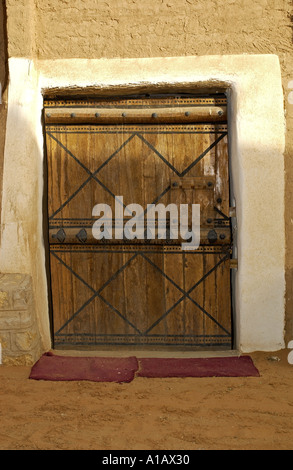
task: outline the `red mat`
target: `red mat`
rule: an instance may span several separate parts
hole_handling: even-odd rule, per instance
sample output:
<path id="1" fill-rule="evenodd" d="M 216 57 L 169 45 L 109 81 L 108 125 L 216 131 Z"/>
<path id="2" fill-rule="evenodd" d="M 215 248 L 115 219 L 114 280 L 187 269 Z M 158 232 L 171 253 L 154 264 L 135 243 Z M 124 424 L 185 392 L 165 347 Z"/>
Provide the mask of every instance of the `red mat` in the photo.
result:
<path id="1" fill-rule="evenodd" d="M 29 378 L 36 380 L 59 381 L 78 381 L 107 382 L 115 382 L 119 383 L 126 382 L 130 382 L 134 379 L 136 371 L 138 370 L 138 362 L 135 357 L 123 358 L 78 357 L 70 357 L 56 356 L 51 353 L 46 353 L 33 367 Z"/>
<path id="2" fill-rule="evenodd" d="M 252 359 L 248 356 L 243 356 L 239 357 L 198 358 L 178 359 L 163 358 L 159 359 L 149 358 L 139 359 L 140 368 L 137 376 L 141 377 L 156 378 L 187 377 L 258 377 L 260 376 L 259 372 L 254 365 Z"/>
<path id="3" fill-rule="evenodd" d="M 129 383 L 136 377 L 156 378 L 189 377 L 260 377 L 259 372 L 254 365 L 252 360 L 249 356 L 233 357 L 203 358 L 190 358 L 186 359 L 170 358 L 151 358 L 137 359 L 136 357 L 120 358 L 80 357 L 68 357 L 55 355 L 52 353 L 47 353 L 34 365 L 29 378 L 35 380 L 58 381 L 80 381 Z"/>

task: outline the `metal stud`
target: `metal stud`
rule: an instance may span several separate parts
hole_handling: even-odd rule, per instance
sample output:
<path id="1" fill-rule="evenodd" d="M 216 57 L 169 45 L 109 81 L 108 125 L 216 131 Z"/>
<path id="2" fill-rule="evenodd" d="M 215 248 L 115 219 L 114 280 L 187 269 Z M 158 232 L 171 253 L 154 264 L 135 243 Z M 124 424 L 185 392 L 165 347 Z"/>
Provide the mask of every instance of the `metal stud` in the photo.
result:
<path id="1" fill-rule="evenodd" d="M 187 117 L 190 116 L 190 112 L 185 112 L 185 116 Z"/>
<path id="2" fill-rule="evenodd" d="M 211 230 L 208 232 L 208 236 L 207 236 L 210 243 L 213 243 L 217 241 L 217 234 L 215 230 Z"/>
<path id="3" fill-rule="evenodd" d="M 218 198 L 217 200 L 217 204 L 218 202 L 219 204 L 222 203 L 222 198 Z"/>
<path id="4" fill-rule="evenodd" d="M 126 117 L 127 115 L 124 111 L 122 114 L 122 117 Z"/>
<path id="5" fill-rule="evenodd" d="M 76 236 L 76 237 L 81 243 L 85 243 L 87 240 L 87 233 L 85 229 L 82 229 Z"/>
<path id="6" fill-rule="evenodd" d="M 53 233 L 52 238 L 56 239 L 55 238 L 60 242 L 58 243 L 62 243 L 64 242 L 66 238 L 66 234 L 64 230 L 65 229 L 61 229 L 56 233 L 58 234 L 54 234 Z"/>
<path id="7" fill-rule="evenodd" d="M 71 118 L 75 118 L 76 116 L 76 114 L 75 113 L 71 113 Z"/>
<path id="8" fill-rule="evenodd" d="M 157 113 L 153 113 L 152 116 L 152 118 L 157 118 L 158 117 Z"/>
<path id="9" fill-rule="evenodd" d="M 95 113 L 95 117 L 98 118 L 100 117 L 100 114 L 99 113 Z"/>

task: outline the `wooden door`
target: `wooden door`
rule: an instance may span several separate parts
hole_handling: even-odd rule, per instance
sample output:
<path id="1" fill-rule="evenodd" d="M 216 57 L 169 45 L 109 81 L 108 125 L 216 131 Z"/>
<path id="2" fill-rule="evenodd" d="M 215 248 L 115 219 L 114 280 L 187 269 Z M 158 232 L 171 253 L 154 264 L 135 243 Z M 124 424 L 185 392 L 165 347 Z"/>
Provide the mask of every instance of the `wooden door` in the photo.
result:
<path id="1" fill-rule="evenodd" d="M 52 300 L 52 322 L 55 348 L 69 347 L 128 346 L 191 348 L 231 347 L 230 255 L 231 251 L 231 229 L 229 215 L 229 181 L 228 142 L 226 116 L 226 98 L 221 95 L 205 98 L 186 96 L 150 97 L 77 101 L 46 101 L 44 110 L 46 127 L 50 269 Z M 201 204 L 201 242 L 198 250 L 188 251 L 182 250 L 182 239 L 148 239 L 146 234 L 144 239 L 96 239 L 93 235 L 93 226 L 97 218 L 92 215 L 94 206 L 99 203 L 107 204 L 112 212 L 114 233 L 115 227 L 114 212 L 118 210 L 117 195 L 122 197 L 120 210 L 125 212 L 126 205 L 135 203 L 141 205 L 146 213 L 148 204 Z M 123 223 L 129 222 L 129 215 L 122 212 Z"/>

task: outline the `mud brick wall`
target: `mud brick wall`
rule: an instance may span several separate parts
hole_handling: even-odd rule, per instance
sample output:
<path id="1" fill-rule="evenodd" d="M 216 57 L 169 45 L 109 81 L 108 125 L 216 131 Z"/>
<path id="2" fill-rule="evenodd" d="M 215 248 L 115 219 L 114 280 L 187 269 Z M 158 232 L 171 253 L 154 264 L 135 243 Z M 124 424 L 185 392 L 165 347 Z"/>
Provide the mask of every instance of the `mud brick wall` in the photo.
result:
<path id="1" fill-rule="evenodd" d="M 20 364 L 31 365 L 39 358 L 40 352 L 40 340 L 36 322 L 33 298 L 31 278 L 27 275 L 17 274 L 2 274 L 0 277 L 0 342 L 2 346 L 2 363 L 7 365 L 16 365 Z"/>
<path id="2" fill-rule="evenodd" d="M 7 58 L 8 52 L 7 48 L 6 25 L 6 12 L 3 0 L 0 4 L 0 75 L 1 93 L 0 100 L 0 176 L 3 170 L 4 156 L 5 134 L 6 129 L 7 107 L 7 93 L 8 71 Z M 0 178 L 0 206 L 1 208 L 2 194 L 2 178 Z"/>

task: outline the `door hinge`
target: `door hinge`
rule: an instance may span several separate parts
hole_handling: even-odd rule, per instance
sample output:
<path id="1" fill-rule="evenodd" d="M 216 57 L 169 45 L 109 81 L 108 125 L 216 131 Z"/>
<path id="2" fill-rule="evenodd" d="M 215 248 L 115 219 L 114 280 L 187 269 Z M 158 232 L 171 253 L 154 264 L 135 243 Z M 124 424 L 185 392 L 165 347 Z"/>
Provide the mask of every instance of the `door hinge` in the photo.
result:
<path id="1" fill-rule="evenodd" d="M 231 259 L 230 262 L 230 269 L 238 269 L 238 259 Z"/>
<path id="2" fill-rule="evenodd" d="M 230 207 L 229 210 L 229 216 L 230 218 L 235 217 L 236 217 L 236 207 Z"/>

